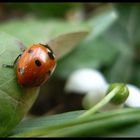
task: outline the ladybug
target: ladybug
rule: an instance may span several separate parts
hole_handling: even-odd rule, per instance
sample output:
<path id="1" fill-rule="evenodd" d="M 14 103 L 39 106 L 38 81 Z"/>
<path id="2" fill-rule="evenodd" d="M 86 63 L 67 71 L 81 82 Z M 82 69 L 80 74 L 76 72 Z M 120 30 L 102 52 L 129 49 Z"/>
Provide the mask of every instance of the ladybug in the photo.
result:
<path id="1" fill-rule="evenodd" d="M 50 77 L 54 70 L 56 65 L 56 62 L 54 54 L 52 50 L 48 45 L 40 44 L 33 44 L 32 46 L 28 48 L 20 55 L 16 58 L 13 65 L 3 65 L 6 67 L 13 67 L 20 56 L 19 62 L 18 60 L 17 65 L 16 72 L 18 81 L 21 86 L 26 87 L 34 87 L 39 86 L 46 82 Z"/>

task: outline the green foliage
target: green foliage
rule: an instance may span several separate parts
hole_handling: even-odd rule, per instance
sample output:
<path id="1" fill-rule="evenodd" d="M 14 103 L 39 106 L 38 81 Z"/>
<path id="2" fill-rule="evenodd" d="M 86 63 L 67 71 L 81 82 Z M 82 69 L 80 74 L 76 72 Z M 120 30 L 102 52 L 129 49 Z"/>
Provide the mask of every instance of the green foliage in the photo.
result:
<path id="1" fill-rule="evenodd" d="M 85 136 L 139 136 L 140 110 L 138 109 L 124 109 L 101 113 L 95 113 L 104 105 L 108 103 L 115 94 L 113 91 L 111 95 L 108 95 L 100 102 L 90 110 L 76 111 L 57 115 L 40 117 L 41 118 L 34 118 L 20 122 L 31 107 L 37 97 L 40 87 L 27 89 L 21 88 L 17 82 L 16 71 L 16 65 L 14 69 L 2 67 L 2 64 L 12 64 L 21 51 L 20 48 L 24 43 L 27 48 L 34 43 L 48 43 L 53 48 L 58 60 L 59 60 L 55 74 L 58 78 L 68 78 L 71 72 L 79 68 L 87 67 L 100 69 L 105 66 L 103 71 L 109 82 L 130 82 L 139 85 L 140 81 L 140 67 L 139 63 L 140 41 L 139 37 L 140 35 L 140 30 L 139 26 L 140 22 L 140 4 L 108 4 L 94 11 L 89 17 L 79 22 L 70 22 L 63 18 L 68 11 L 74 8 L 83 8 L 83 4 L 79 3 L 75 4 L 71 3 L 68 4 L 64 3 L 58 6 L 58 3 L 54 4 L 43 4 L 25 3 L 21 6 L 19 3 L 15 4 L 8 3 L 8 8 L 27 13 L 34 14 L 29 18 L 23 18 L 19 20 L 13 20 L 6 22 L 0 23 L 0 44 L 1 48 L 0 55 L 1 56 L 0 63 L 0 74 L 1 72 L 0 81 L 0 136 L 3 137 L 9 135 L 9 137 L 33 137 L 37 136 L 46 137 L 62 137 Z M 80 118 L 84 112 L 88 114 L 86 117 Z M 87 36 L 88 30 L 90 32 Z M 81 39 L 82 41 L 78 44 Z"/>
<path id="2" fill-rule="evenodd" d="M 39 88 L 23 89 L 17 83 L 15 69 L 13 69 L 2 67 L 3 64 L 13 64 L 14 61 L 17 56 L 21 53 L 20 48 L 22 44 L 20 41 L 13 37 L 5 33 L 0 33 L 0 38 L 1 38 L 0 42 L 1 50 L 0 57 L 1 55 L 0 64 L 0 74 L 1 72 L 0 81 L 0 136 L 1 136 L 5 135 L 8 131 L 17 125 L 19 122 L 27 112 L 35 100 L 38 93 Z"/>
<path id="3" fill-rule="evenodd" d="M 46 43 L 51 39 L 56 37 L 62 34 L 77 32 L 82 31 L 86 31 L 90 29 L 90 27 L 89 26 L 78 23 L 72 23 L 62 20 L 44 20 L 30 19 L 26 19 L 24 20 L 14 20 L 10 22 L 0 24 L 0 31 L 6 32 L 17 37 L 18 38 L 23 42 L 24 42 L 24 44 L 28 46 L 34 43 L 38 43 L 38 42 L 42 43 Z"/>
<path id="4" fill-rule="evenodd" d="M 84 112 L 79 111 L 66 113 L 59 115 L 55 115 L 50 118 L 49 117 L 35 118 L 30 120 L 24 121 L 16 127 L 11 136 L 12 137 L 33 137 L 37 136 L 46 137 L 65 137 L 70 136 L 68 137 L 79 136 L 97 136 L 106 135 L 111 132 L 109 130 L 116 128 L 124 127 L 125 125 L 136 124 L 139 120 L 140 114 L 140 110 L 138 109 L 125 109 L 113 111 L 112 112 L 100 113 L 94 114 L 101 108 L 106 104 L 110 102 L 116 95 L 122 91 L 122 89 L 126 89 L 124 85 L 120 84 L 120 85 L 116 87 L 108 93 L 109 94 L 105 97 L 98 103 L 90 109 Z"/>
<path id="5" fill-rule="evenodd" d="M 44 18 L 48 17 L 46 18 L 54 16 L 56 19 L 56 17 L 60 17 L 64 16 L 65 13 L 71 9 L 79 7 L 83 6 L 82 5 L 81 3 L 41 3 L 37 2 L 39 3 L 21 3 L 23 4 L 19 3 L 9 3 L 7 4 L 9 9 L 14 9 L 16 11 L 24 12 L 33 13 L 31 14 L 35 15 L 40 18 L 40 17 Z"/>
<path id="6" fill-rule="evenodd" d="M 136 83 L 135 80 L 139 81 L 137 78 L 133 81 L 132 80 L 132 78 L 135 74 L 136 69 L 135 62 L 139 61 L 139 59 L 136 54 L 137 51 L 139 52 L 139 48 L 138 51 L 137 48 L 140 44 L 139 40 L 140 30 L 139 26 L 140 20 L 139 13 L 140 15 L 140 5 L 138 4 L 117 4 L 113 6 L 115 6 L 117 11 L 119 15 L 119 18 L 106 34 L 107 38 L 108 38 L 109 42 L 112 42 L 112 46 L 114 46 L 114 44 L 119 43 L 118 45 L 119 53 L 118 58 L 117 58 L 115 63 L 112 66 L 110 71 L 108 75 L 110 81 L 113 82 L 115 81 L 120 82 L 129 82 L 131 81 L 138 84 L 139 82 Z M 136 74 L 139 75 L 139 72 Z"/>
<path id="7" fill-rule="evenodd" d="M 2 76 L 0 78 L 0 121 L 0 135 L 2 136 L 5 134 L 16 125 L 24 116 L 30 108 L 31 106 L 34 102 L 38 94 L 39 88 L 40 87 L 34 88 L 29 88 L 27 89 L 19 87 L 21 86 L 17 83 L 16 70 L 17 69 L 12 69 L 1 66 L 4 64 L 13 64 L 13 63 L 16 58 L 21 52 L 20 48 L 24 46 L 25 47 L 20 41 L 13 37 L 5 33 L 1 33 L 0 35 L 1 39 L 0 43 L 1 49 L 1 54 L 0 54 L 2 59 L 0 61 L 0 66 L 1 64 L 0 71 Z M 74 40 L 74 45 L 72 41 L 73 46 L 79 41 L 80 37 L 77 36 L 78 40 Z M 70 42 L 63 44 L 63 47 L 70 45 Z M 54 47 L 59 47 L 59 44 L 61 47 L 61 44 L 57 43 L 58 44 Z M 66 38 L 71 39 L 69 36 Z M 55 42 L 55 39 L 52 40 Z M 58 41 L 57 37 L 56 40 Z M 62 39 L 61 37 L 60 40 Z"/>
<path id="8" fill-rule="evenodd" d="M 77 43 L 78 42 L 86 37 L 89 32 L 85 30 L 86 31 L 73 32 L 60 35 L 48 41 L 48 45 L 52 48 L 54 53 L 55 53 L 56 59 L 58 60 L 63 57 L 74 49 Z"/>
<path id="9" fill-rule="evenodd" d="M 24 46 L 23 45 L 22 42 L 21 42 L 15 38 L 5 33 L 2 33 L 0 34 L 1 40 L 0 44 L 2 48 L 0 49 L 2 50 L 0 56 L 1 54 L 0 66 L 1 64 L 0 70 L 1 74 L 0 81 L 0 120 L 0 133 L 1 137 L 3 135 L 15 126 L 20 121 L 30 108 L 37 96 L 39 89 L 39 87 L 35 88 L 31 88 L 27 89 L 21 88 L 19 84 L 17 83 L 16 70 L 17 69 L 12 69 L 3 67 L 2 65 L 5 64 L 13 64 L 13 63 L 16 58 L 21 52 L 20 48 Z M 59 46 L 57 43 L 57 47 Z"/>
<path id="10" fill-rule="evenodd" d="M 63 123 L 67 123 L 69 121 L 74 119 L 84 112 L 83 110 L 81 111 L 76 111 L 64 113 L 58 114 L 57 115 L 45 116 L 37 118 L 27 119 L 29 120 L 24 120 L 18 125 L 17 126 L 11 133 L 11 135 L 15 135 L 13 134 L 17 135 L 19 133 L 26 133 L 30 131 L 41 129 L 44 127 L 46 128 L 47 127 L 51 127 L 57 125 L 61 125 Z"/>
<path id="11" fill-rule="evenodd" d="M 128 82 L 133 83 L 139 86 L 140 73 L 139 69 L 140 65 L 139 64 L 140 61 L 139 56 L 140 52 L 139 45 L 140 47 L 139 36 L 139 29 L 140 31 L 139 24 L 140 20 L 139 16 L 140 12 L 140 4 L 114 4 L 112 8 L 105 8 L 98 12 L 93 16 L 93 21 L 91 18 L 88 22 L 93 28 L 93 30 L 88 37 L 79 44 L 77 48 L 66 57 L 62 60 L 57 68 L 56 74 L 61 77 L 65 78 L 69 76 L 72 71 L 79 68 L 87 67 L 101 69 L 99 68 L 105 67 L 103 72 L 107 78 L 108 82 Z M 65 66 L 65 72 L 64 68 Z"/>
<path id="12" fill-rule="evenodd" d="M 88 117 L 83 120 L 72 123 L 72 119 L 79 116 L 82 113 L 78 111 L 76 112 L 66 113 L 65 116 L 64 122 L 60 119 L 62 119 L 64 115 L 55 115 L 51 117 L 53 118 L 48 117 L 44 117 L 39 119 L 37 118 L 32 120 L 28 120 L 23 122 L 17 126 L 14 131 L 16 134 L 10 136 L 15 137 L 42 137 L 74 137 L 93 136 L 100 137 L 105 136 L 109 136 L 114 133 L 120 132 L 121 129 L 123 133 L 124 132 L 131 126 L 133 126 L 139 123 L 140 111 L 139 109 L 120 109 L 120 110 L 94 114 L 94 115 Z M 53 122 L 50 126 L 50 123 L 53 119 Z M 130 136 L 133 136 L 132 132 L 131 134 L 130 132 Z M 41 125 L 38 125 L 39 121 Z M 66 120 L 68 121 L 66 123 L 65 119 Z M 137 134 L 138 137 L 138 131 L 136 134 Z M 56 121 L 57 123 L 54 122 Z"/>
<path id="13" fill-rule="evenodd" d="M 110 64 L 116 55 L 117 54 L 117 50 L 116 46 L 112 48 L 113 47 L 108 44 L 108 40 L 101 35 L 115 22 L 117 18 L 117 14 L 115 10 L 112 6 L 113 5 L 108 5 L 96 11 L 93 15 L 86 23 L 87 24 L 91 27 L 91 31 L 87 38 L 80 43 L 75 49 L 75 50 L 68 54 L 69 55 L 60 61 L 56 72 L 57 76 L 64 78 L 67 78 L 70 74 L 70 73 L 76 69 L 85 67 L 98 68 L 103 64 Z M 111 49 L 111 54 L 110 52 Z"/>

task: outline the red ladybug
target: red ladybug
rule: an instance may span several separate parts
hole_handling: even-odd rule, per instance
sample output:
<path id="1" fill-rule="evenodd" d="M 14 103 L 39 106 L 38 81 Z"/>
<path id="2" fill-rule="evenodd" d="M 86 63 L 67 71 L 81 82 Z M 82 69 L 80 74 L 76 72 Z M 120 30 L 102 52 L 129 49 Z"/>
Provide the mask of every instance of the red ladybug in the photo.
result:
<path id="1" fill-rule="evenodd" d="M 24 87 L 33 87 L 42 85 L 42 84 L 48 80 L 55 68 L 56 64 L 55 56 L 54 56 L 53 52 L 48 45 L 38 44 L 33 44 L 30 48 L 26 49 L 21 56 L 17 64 L 17 78 L 20 85 Z M 17 56 L 17 58 L 15 61 L 19 58 Z M 10 66 L 9 64 L 9 66 L 7 65 L 9 68 Z"/>

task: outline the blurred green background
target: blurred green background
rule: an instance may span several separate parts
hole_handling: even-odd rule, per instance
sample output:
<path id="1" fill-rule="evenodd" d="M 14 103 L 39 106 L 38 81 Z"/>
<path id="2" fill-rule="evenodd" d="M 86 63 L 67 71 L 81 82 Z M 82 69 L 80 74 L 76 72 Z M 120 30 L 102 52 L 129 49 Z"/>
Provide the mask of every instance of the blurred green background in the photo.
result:
<path id="1" fill-rule="evenodd" d="M 79 29 L 86 28 L 90 28 L 90 32 L 88 36 L 77 45 L 74 50 L 73 50 L 59 60 L 55 71 L 51 79 L 41 87 L 41 90 L 38 98 L 28 114 L 34 115 L 55 114 L 74 110 L 83 109 L 81 104 L 83 96 L 75 93 L 67 94 L 65 93 L 64 88 L 65 84 L 71 73 L 77 69 L 84 68 L 93 68 L 97 69 L 103 73 L 108 82 L 121 82 L 130 83 L 140 87 L 140 18 L 140 4 L 138 3 L 133 4 L 129 3 L 125 4 L 125 3 L 82 3 L 0 3 L 0 30 L 15 36 L 23 42 L 24 44 L 29 45 L 33 43 L 41 40 L 45 40 L 52 37 L 68 31 L 75 31 Z"/>

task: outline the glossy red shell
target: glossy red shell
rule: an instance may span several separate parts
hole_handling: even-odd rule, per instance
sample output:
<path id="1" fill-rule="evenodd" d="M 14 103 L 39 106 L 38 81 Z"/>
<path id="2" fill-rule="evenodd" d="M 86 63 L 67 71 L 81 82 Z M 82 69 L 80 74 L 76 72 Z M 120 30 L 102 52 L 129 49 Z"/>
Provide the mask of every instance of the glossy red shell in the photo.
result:
<path id="1" fill-rule="evenodd" d="M 53 54 L 50 53 L 53 53 L 50 49 L 41 44 L 35 44 L 30 47 L 31 48 L 26 49 L 24 53 L 22 55 L 18 62 L 17 67 L 17 75 L 18 81 L 21 86 L 28 87 L 32 87 L 39 86 L 48 80 L 50 76 L 54 70 L 56 63 L 55 59 Z"/>

